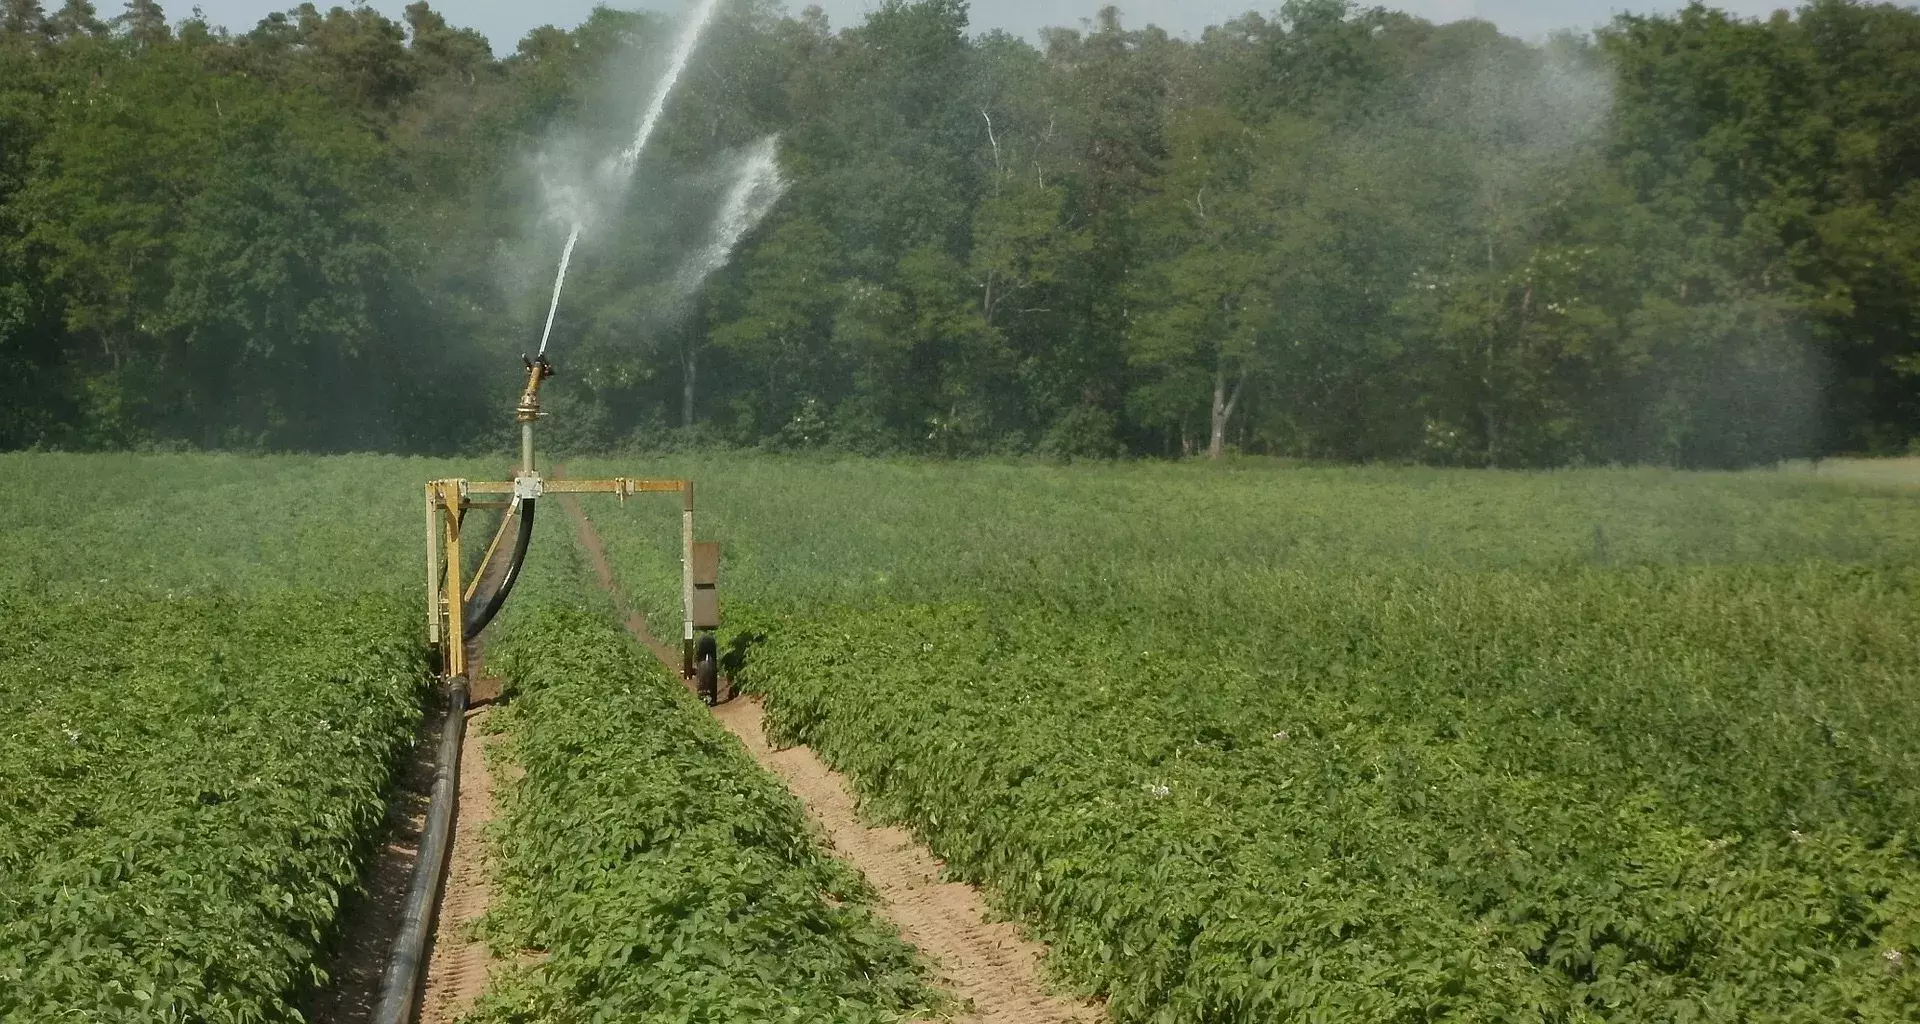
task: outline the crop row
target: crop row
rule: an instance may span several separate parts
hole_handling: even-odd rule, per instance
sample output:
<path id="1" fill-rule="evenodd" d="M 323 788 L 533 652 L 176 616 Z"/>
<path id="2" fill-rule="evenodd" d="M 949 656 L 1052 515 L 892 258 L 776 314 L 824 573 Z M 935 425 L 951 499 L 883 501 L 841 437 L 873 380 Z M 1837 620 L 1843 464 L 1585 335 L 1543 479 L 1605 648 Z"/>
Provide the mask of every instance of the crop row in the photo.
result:
<path id="1" fill-rule="evenodd" d="M 1920 1017 L 1920 739 L 1911 730 L 1920 697 L 1911 639 L 1920 633 L 1920 578 L 1908 571 L 1811 564 L 1788 568 L 1244 573 L 1205 583 L 1189 579 L 925 604 L 730 609 L 733 634 L 748 646 L 742 679 L 769 698 L 774 732 L 810 744 L 852 777 L 874 810 L 911 826 L 949 865 L 1054 944 L 1053 965 L 1078 986 L 1107 993 L 1114 1020 L 1912 1021 Z"/>
<path id="2" fill-rule="evenodd" d="M 481 1022 L 672 1020 L 891 1021 L 926 1010 L 932 998 L 912 951 L 875 915 L 863 880 L 820 850 L 795 799 L 753 762 L 688 693 L 599 609 L 530 597 L 521 599 L 512 628 L 489 655 L 490 668 L 506 677 L 510 699 L 494 722 L 506 736 L 492 751 L 505 802 L 493 833 L 497 894 L 484 928 L 492 944 L 517 965 L 493 981 L 476 1014 Z"/>
<path id="3" fill-rule="evenodd" d="M 89 598 L 0 592 L 0 1020 L 241 1021 L 289 1020 L 299 994 L 323 980 L 316 958 L 332 931 L 340 900 L 384 818 L 384 791 L 395 760 L 414 738 L 426 678 L 410 604 L 384 597 L 281 590 L 252 598 Z"/>
<path id="4" fill-rule="evenodd" d="M 333 593 L 415 593 L 420 586 L 422 486 L 428 479 L 494 469 L 440 460 L 386 456 L 287 456 L 0 453 L 0 474 L 13 482 L 7 501 L 7 526 L 0 533 L 0 589 L 44 593 L 241 594 L 274 589 L 317 588 Z"/>
<path id="5" fill-rule="evenodd" d="M 722 595 L 732 640 L 750 646 L 743 677 L 770 695 L 775 722 L 852 772 L 864 795 L 1055 944 L 1053 962 L 1070 981 L 1107 993 L 1116 1019 L 1911 1019 L 1915 1013 L 1915 838 L 1920 802 L 1913 648 L 1920 506 L 1897 492 L 1826 486 L 1773 473 L 1703 474 L 1604 470 L 1511 475 L 1377 468 L 1313 470 L 914 464 L 729 458 L 682 460 L 701 481 L 702 530 L 723 543 Z M 622 515 L 601 522 L 620 579 L 654 614 L 672 611 L 678 588 L 672 536 Z"/>

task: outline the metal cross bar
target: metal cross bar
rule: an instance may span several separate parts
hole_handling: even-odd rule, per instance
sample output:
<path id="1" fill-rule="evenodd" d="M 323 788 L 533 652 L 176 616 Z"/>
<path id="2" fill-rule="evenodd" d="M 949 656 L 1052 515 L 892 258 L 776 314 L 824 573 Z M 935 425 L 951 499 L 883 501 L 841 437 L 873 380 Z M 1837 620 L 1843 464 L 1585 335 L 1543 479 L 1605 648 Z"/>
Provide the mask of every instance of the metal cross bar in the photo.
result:
<path id="1" fill-rule="evenodd" d="M 688 482 L 679 480 L 652 480 L 621 477 L 600 480 L 542 479 L 540 488 L 546 493 L 609 493 L 624 497 L 642 493 L 669 493 L 682 491 Z M 516 484 L 512 481 L 474 481 L 467 484 L 468 491 L 475 494 L 514 494 Z"/>
<path id="2" fill-rule="evenodd" d="M 545 480 L 530 472 L 513 481 L 472 481 L 456 478 L 437 480 L 426 485 L 428 639 L 442 650 L 442 669 L 451 677 L 466 673 L 466 605 L 475 599 L 475 581 L 463 580 L 461 537 L 464 513 L 471 508 L 510 508 L 516 501 L 544 494 L 612 494 L 622 499 L 642 493 L 679 493 L 682 498 L 682 525 L 683 673 L 691 677 L 695 670 L 696 635 L 693 483 L 688 480 L 620 478 L 593 480 Z M 516 495 L 512 500 L 475 500 L 474 495 Z M 497 533 L 494 546 L 502 540 Z"/>

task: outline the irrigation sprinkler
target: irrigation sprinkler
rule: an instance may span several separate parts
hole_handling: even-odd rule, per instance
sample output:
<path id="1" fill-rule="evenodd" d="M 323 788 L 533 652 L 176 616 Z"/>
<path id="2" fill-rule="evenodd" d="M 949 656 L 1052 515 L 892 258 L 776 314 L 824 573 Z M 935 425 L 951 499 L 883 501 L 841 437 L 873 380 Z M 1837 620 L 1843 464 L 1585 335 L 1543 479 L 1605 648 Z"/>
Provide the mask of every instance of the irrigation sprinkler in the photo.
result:
<path id="1" fill-rule="evenodd" d="M 719 626 L 717 592 L 718 546 L 694 542 L 694 486 L 692 480 L 621 477 L 593 480 L 545 479 L 538 470 L 533 428 L 541 416 L 540 387 L 555 371 L 544 355 L 526 360 L 526 385 L 514 409 L 521 440 L 519 469 L 510 481 L 476 481 L 457 477 L 430 481 L 425 487 L 428 639 L 435 651 L 442 674 L 449 679 L 467 679 L 469 648 L 503 607 L 520 574 L 532 536 L 537 504 L 548 494 L 608 494 L 621 500 L 645 493 L 679 493 L 682 498 L 682 676 L 696 683 L 701 696 L 710 703 L 717 697 L 716 645 L 710 632 Z M 478 508 L 503 509 L 501 521 L 471 578 L 466 578 L 462 527 L 468 511 Z M 510 533 L 515 536 L 509 555 L 501 561 L 502 544 Z"/>
<path id="2" fill-rule="evenodd" d="M 692 481 L 620 477 L 596 480 L 544 479 L 537 469 L 534 427 L 541 417 L 540 388 L 555 372 L 546 355 L 571 257 L 582 233 L 581 210 L 574 209 L 539 346 L 534 358 L 523 358 L 528 378 L 514 412 L 520 435 L 520 466 L 511 481 L 435 480 L 425 485 L 427 631 L 448 696 L 448 711 L 430 797 L 426 828 L 374 1016 L 375 1024 L 410 1024 L 424 980 L 427 948 L 446 866 L 470 682 L 469 645 L 480 637 L 510 596 L 531 542 L 536 507 L 545 495 L 613 494 L 623 503 L 637 494 L 678 492 L 682 498 L 682 675 L 709 705 L 717 702 L 717 546 L 694 541 L 694 490 Z M 721 264 L 741 235 L 762 217 L 782 191 L 771 139 L 754 152 L 722 213 L 716 240 L 694 265 L 698 273 L 687 278 L 687 290 Z M 624 190 L 686 64 L 721 0 L 702 0 L 677 42 L 667 73 L 656 88 L 631 144 L 603 164 L 598 187 L 615 196 Z M 501 521 L 470 580 L 466 578 L 462 531 L 468 511 L 477 508 L 502 509 Z M 510 531 L 516 539 L 504 558 L 502 545 Z"/>
<path id="3" fill-rule="evenodd" d="M 718 545 L 694 541 L 694 490 L 692 480 L 620 477 L 594 480 L 544 479 L 537 469 L 534 427 L 541 416 L 539 388 L 555 372 L 544 354 L 524 360 L 528 379 L 514 410 L 520 436 L 520 466 L 511 481 L 435 480 L 425 484 L 427 629 L 441 675 L 447 687 L 448 709 L 419 854 L 373 1019 L 378 1024 L 410 1024 L 416 1009 L 449 848 L 470 683 L 469 644 L 478 639 L 507 600 L 520 573 L 532 538 L 535 507 L 546 494 L 612 494 L 622 501 L 639 494 L 678 492 L 682 497 L 682 675 L 709 705 L 717 701 L 717 645 L 711 632 L 718 628 Z M 467 512 L 476 508 L 500 508 L 504 515 L 471 579 L 465 578 L 462 531 Z M 511 531 L 515 538 L 509 554 L 502 558 L 502 543 Z"/>

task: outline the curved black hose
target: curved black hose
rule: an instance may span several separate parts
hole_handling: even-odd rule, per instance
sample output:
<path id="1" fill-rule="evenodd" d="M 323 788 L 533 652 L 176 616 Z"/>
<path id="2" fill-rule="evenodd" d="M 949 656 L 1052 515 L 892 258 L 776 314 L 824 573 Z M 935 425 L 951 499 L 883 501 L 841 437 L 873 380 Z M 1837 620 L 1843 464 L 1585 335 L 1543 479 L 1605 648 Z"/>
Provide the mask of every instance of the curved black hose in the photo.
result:
<path id="1" fill-rule="evenodd" d="M 410 1024 L 427 965 L 427 947 L 432 934 L 450 846 L 468 699 L 466 680 L 458 676 L 452 680 L 435 773 L 430 792 L 428 814 L 400 925 L 382 982 L 380 999 L 373 1019 L 376 1024 Z"/>
<path id="2" fill-rule="evenodd" d="M 516 513 L 520 519 L 513 554 L 507 570 L 499 585 L 483 606 L 474 611 L 464 626 L 465 640 L 474 640 L 491 621 L 506 601 L 518 578 L 531 540 L 534 519 L 535 499 L 528 498 L 522 500 Z"/>

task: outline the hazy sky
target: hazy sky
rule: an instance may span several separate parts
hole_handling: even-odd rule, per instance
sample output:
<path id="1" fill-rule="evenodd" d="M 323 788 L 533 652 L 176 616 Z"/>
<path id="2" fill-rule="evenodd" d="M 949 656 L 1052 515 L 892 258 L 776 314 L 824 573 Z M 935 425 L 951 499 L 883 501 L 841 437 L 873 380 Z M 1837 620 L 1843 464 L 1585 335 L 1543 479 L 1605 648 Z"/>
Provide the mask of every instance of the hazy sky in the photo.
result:
<path id="1" fill-rule="evenodd" d="M 1443 22 L 1471 16 L 1489 19 L 1509 33 L 1532 38 L 1558 27 L 1591 28 L 1620 11 L 1674 10 L 1684 5 L 1684 0 L 1383 0 L 1382 4 Z M 528 29 L 549 23 L 571 28 L 597 4 L 593 0 L 439 0 L 433 4 L 455 24 L 479 29 L 489 37 L 497 54 L 509 53 Z M 1029 38 L 1043 25 L 1076 26 L 1103 5 L 1103 0 L 972 0 L 972 24 L 975 29 L 1003 28 Z M 1191 33 L 1251 9 L 1267 11 L 1279 6 L 1277 0 L 1120 0 L 1126 25 L 1157 24 L 1175 33 Z M 265 13 L 294 6 L 299 0 L 198 0 L 210 22 L 237 31 L 249 30 Z M 878 0 L 821 0 L 835 28 L 857 23 Z M 1715 6 L 1749 16 L 1764 16 L 1776 8 L 1796 6 L 1776 0 L 1720 0 Z M 609 6 L 676 9 L 684 5 L 673 0 L 617 0 Z M 189 0 L 161 0 L 171 17 L 183 17 L 193 8 Z M 408 0 L 374 0 L 371 5 L 397 18 Z M 113 0 L 101 0 L 97 5 L 105 14 L 119 7 Z M 809 0 L 788 0 L 789 10 L 799 11 Z M 322 9 L 335 5 L 327 0 L 315 0 Z"/>

